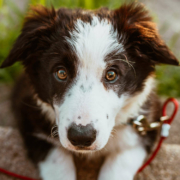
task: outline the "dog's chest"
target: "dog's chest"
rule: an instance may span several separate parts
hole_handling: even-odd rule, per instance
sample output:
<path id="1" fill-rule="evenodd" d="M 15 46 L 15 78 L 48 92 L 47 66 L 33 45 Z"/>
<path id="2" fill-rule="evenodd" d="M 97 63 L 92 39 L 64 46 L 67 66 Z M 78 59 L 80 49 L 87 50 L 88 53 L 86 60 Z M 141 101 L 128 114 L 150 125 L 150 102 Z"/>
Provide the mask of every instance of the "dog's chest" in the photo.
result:
<path id="1" fill-rule="evenodd" d="M 77 178 L 79 180 L 96 180 L 98 177 L 99 172 L 102 165 L 104 161 L 104 157 L 103 156 L 99 156 L 95 158 L 92 159 L 87 157 L 83 156 L 82 157 L 74 155 L 74 160 L 76 168 Z"/>

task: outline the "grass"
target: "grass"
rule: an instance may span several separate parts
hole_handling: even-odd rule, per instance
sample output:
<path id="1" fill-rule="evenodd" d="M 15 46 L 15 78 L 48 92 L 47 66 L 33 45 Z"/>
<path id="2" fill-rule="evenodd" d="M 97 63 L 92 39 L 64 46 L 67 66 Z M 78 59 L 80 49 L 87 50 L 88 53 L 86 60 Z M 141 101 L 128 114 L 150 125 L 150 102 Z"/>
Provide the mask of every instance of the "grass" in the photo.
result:
<path id="1" fill-rule="evenodd" d="M 157 69 L 157 73 L 158 90 L 158 94 L 165 96 L 178 97 L 180 97 L 180 83 L 179 85 L 180 79 L 180 67 L 169 66 L 165 66 L 159 66 L 155 69 Z"/>

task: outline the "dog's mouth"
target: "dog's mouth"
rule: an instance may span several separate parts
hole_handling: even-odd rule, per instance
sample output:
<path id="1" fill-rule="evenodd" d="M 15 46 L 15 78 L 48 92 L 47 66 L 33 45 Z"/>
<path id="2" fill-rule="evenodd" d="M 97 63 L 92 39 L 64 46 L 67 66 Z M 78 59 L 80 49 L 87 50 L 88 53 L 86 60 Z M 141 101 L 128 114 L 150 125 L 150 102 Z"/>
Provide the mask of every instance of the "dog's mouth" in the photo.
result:
<path id="1" fill-rule="evenodd" d="M 97 149 L 89 147 L 88 147 L 78 146 L 80 147 L 76 147 L 74 148 L 78 151 L 84 150 L 83 151 L 85 150 L 86 151 L 93 151 Z"/>
<path id="2" fill-rule="evenodd" d="M 67 148 L 68 149 L 71 151 L 82 153 L 87 153 L 97 151 L 97 147 L 94 145 L 88 146 L 90 147 L 80 145 L 78 146 L 74 146 L 70 144 L 69 144 Z"/>

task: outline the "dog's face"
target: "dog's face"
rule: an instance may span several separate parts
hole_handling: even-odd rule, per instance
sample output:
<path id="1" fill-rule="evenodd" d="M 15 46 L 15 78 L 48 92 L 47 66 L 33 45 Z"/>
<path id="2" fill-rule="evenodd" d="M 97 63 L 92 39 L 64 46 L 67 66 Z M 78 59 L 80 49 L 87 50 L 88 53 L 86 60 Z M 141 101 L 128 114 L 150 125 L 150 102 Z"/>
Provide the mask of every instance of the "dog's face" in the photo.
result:
<path id="1" fill-rule="evenodd" d="M 15 44 L 10 54 L 1 67 L 12 65 L 17 60 L 21 60 L 26 68 L 36 92 L 41 100 L 51 105 L 55 111 L 61 144 L 68 149 L 81 152 L 99 150 L 105 146 L 109 138 L 114 127 L 127 122 L 128 118 L 135 116 L 147 98 L 152 88 L 153 84 L 154 67 L 156 63 L 162 63 L 178 65 L 178 61 L 169 50 L 159 37 L 154 26 L 148 14 L 141 5 L 132 4 L 123 6 L 120 9 L 112 11 L 105 9 L 94 11 L 71 10 L 61 9 L 57 11 L 44 8 L 34 10 L 36 14 L 27 17 L 21 34 Z"/>

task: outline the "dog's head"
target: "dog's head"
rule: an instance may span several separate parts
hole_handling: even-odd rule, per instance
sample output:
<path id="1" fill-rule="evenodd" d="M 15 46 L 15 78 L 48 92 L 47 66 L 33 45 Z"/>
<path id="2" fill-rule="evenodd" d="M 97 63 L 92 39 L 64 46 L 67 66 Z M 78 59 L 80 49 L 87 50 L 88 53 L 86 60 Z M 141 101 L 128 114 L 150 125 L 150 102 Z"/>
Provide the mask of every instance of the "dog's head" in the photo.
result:
<path id="1" fill-rule="evenodd" d="M 31 14 L 26 18 L 21 34 L 15 43 L 8 57 L 3 63 L 1 67 L 6 67 L 11 65 L 18 60 L 22 61 L 35 89 L 40 99 L 53 107 L 56 115 L 56 122 L 58 126 L 60 139 L 63 146 L 71 150 L 80 151 L 84 150 L 89 151 L 102 149 L 107 143 L 112 131 L 113 127 L 126 122 L 128 118 L 137 114 L 140 108 L 147 98 L 153 86 L 154 66 L 160 63 L 175 65 L 179 64 L 177 60 L 165 44 L 160 38 L 152 21 L 147 12 L 141 4 L 134 4 L 125 5 L 116 10 L 101 9 L 96 11 L 91 11 L 60 9 L 56 11 L 53 9 L 39 8 L 35 8 Z"/>

